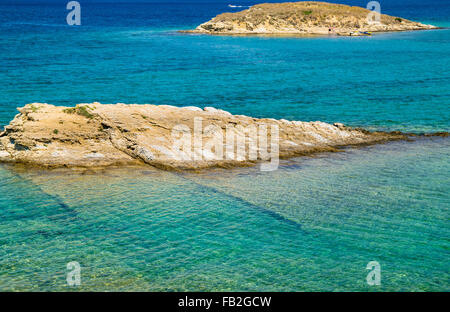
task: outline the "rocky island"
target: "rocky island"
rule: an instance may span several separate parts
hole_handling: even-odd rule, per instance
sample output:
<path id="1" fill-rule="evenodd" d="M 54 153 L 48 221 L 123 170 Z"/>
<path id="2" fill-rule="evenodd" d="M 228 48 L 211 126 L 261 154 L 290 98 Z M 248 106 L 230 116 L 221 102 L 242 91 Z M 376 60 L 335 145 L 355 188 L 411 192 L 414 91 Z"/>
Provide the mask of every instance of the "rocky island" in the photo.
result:
<path id="1" fill-rule="evenodd" d="M 418 30 L 436 29 L 437 27 L 407 20 L 402 18 L 381 14 L 379 23 L 375 23 L 368 17 L 372 12 L 364 8 L 339 4 L 304 1 L 306 2 L 267 3 L 255 5 L 246 10 L 234 13 L 222 13 L 211 20 L 198 26 L 195 30 L 186 31 L 192 33 L 221 34 L 277 34 L 322 35 L 333 34 L 346 36 L 370 34 L 372 32 L 384 32 Z"/>
<path id="2" fill-rule="evenodd" d="M 405 138 L 404 134 L 396 133 L 370 132 L 359 129 L 353 129 L 338 123 L 333 125 L 322 122 L 308 122 L 268 119 L 259 119 L 241 115 L 233 115 L 217 108 L 177 107 L 164 105 L 88 104 L 80 104 L 75 107 L 60 107 L 47 104 L 34 103 L 18 109 L 20 113 L 16 116 L 0 135 L 0 162 L 23 163 L 48 167 L 81 167 L 88 168 L 115 165 L 149 165 L 163 169 L 199 169 L 211 167 L 227 167 L 249 165 L 265 160 L 269 160 L 275 151 L 280 158 L 306 155 L 327 151 L 337 151 L 339 147 L 352 145 L 373 144 Z"/>

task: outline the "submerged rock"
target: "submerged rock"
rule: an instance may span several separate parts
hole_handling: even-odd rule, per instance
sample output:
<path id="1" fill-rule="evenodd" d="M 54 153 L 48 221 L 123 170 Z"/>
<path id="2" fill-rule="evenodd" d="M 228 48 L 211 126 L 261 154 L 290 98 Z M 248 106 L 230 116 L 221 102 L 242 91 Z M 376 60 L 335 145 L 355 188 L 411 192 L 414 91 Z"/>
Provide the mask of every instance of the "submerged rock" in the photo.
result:
<path id="1" fill-rule="evenodd" d="M 253 164 L 259 161 L 267 161 L 275 157 L 291 157 L 325 151 L 335 151 L 338 147 L 347 145 L 370 144 L 405 138 L 401 133 L 370 132 L 360 129 L 353 129 L 340 124 L 331 125 L 323 122 L 306 122 L 269 119 L 260 119 L 243 116 L 236 116 L 222 110 L 213 108 L 197 109 L 180 108 L 172 106 L 109 104 L 80 104 L 75 107 L 61 107 L 45 104 L 33 103 L 19 109 L 19 113 L 0 135 L 0 161 L 24 163 L 50 167 L 102 167 L 112 165 L 150 165 L 165 169 L 195 169 L 213 167 L 227 167 Z"/>

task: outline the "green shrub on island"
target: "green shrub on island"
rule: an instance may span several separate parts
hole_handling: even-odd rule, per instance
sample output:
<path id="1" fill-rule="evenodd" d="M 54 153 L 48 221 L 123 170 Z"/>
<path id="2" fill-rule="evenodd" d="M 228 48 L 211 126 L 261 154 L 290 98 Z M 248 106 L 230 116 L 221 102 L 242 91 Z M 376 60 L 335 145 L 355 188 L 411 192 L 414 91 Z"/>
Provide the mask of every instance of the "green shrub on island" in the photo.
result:
<path id="1" fill-rule="evenodd" d="M 87 106 L 77 106 L 73 108 L 67 108 L 63 110 L 64 113 L 71 114 L 77 113 L 77 114 L 85 117 L 91 119 L 95 116 L 88 111 L 88 107 L 90 110 L 94 110 L 91 107 Z"/>

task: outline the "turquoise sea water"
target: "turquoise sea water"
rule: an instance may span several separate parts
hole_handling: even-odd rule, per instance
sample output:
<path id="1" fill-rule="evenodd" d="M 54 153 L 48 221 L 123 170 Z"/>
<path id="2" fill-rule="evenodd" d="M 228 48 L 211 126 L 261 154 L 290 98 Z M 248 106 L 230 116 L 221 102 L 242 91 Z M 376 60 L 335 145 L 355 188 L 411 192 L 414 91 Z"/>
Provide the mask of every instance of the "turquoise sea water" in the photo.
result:
<path id="1" fill-rule="evenodd" d="M 449 290 L 449 232 L 448 210 L 450 199 L 448 195 L 450 143 L 446 139 L 428 139 L 413 143 L 394 143 L 288 162 L 278 171 L 262 174 L 256 169 L 217 170 L 201 174 L 178 174 L 142 169 L 122 169 L 86 174 L 57 171 L 52 173 L 0 167 L 1 217 L 0 234 L 0 290 L 70 290 L 65 281 L 66 263 L 77 260 L 82 268 L 82 285 L 77 290 L 230 291 L 429 291 Z M 366 264 L 373 259 L 381 264 L 382 286 L 371 287 L 366 284 Z"/>
<path id="2" fill-rule="evenodd" d="M 0 290 L 155 290 L 380 291 L 412 291 L 449 290 L 449 166 L 450 142 L 448 138 L 422 138 L 412 142 L 399 142 L 286 161 L 278 171 L 263 174 L 255 168 L 209 171 L 201 174 L 171 173 L 142 168 L 111 169 L 99 172 L 43 171 L 0 165 Z M 373 129 L 425 132 L 450 131 L 450 30 L 382 34 L 369 38 L 292 38 L 211 36 L 178 34 L 175 30 L 192 28 L 221 12 L 230 10 L 228 2 L 132 3 L 127 4 L 82 2 L 82 27 L 65 26 L 65 1 L 41 2 L 0 1 L 0 125 L 6 125 L 17 112 L 15 108 L 31 102 L 45 102 L 57 105 L 74 105 L 81 102 L 170 104 L 220 107 L 236 114 L 297 120 L 338 122 Z M 383 12 L 445 27 L 450 26 L 450 4 L 446 1 L 392 1 L 381 1 Z M 66 286 L 66 263 L 77 260 L 82 265 L 82 284 L 78 289 Z M 382 286 L 368 287 L 366 264 L 373 259 L 381 264 Z M 341 1 L 364 7 L 364 1 Z"/>
<path id="3" fill-rule="evenodd" d="M 0 5 L 0 95 L 0 124 L 7 124 L 16 113 L 15 108 L 33 102 L 45 102 L 58 105 L 69 105 L 97 101 L 104 103 L 139 103 L 220 107 L 236 114 L 302 120 L 319 120 L 372 128 L 401 130 L 418 132 L 449 131 L 450 75 L 450 30 L 385 34 L 370 38 L 289 38 L 202 36 L 179 34 L 175 30 L 190 29 L 220 12 L 232 10 L 225 3 L 135 4 L 106 4 L 86 2 L 82 7 L 82 27 L 70 27 L 65 24 L 66 12 L 64 1 L 51 4 Z M 433 23 L 439 26 L 450 26 L 450 6 L 447 1 L 435 1 L 426 5 L 391 1 L 382 2 L 383 12 Z M 365 6 L 364 1 L 354 3 Z"/>

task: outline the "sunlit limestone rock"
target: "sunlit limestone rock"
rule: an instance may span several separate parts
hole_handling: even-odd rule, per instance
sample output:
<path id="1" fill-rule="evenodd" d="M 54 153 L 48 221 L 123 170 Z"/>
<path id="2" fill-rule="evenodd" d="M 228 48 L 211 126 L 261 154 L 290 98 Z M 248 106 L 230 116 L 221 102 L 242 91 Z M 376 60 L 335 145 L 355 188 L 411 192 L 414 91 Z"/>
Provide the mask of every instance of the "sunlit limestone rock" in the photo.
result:
<path id="1" fill-rule="evenodd" d="M 18 109 L 20 113 L 11 122 L 0 135 L 0 162 L 13 162 L 50 167 L 101 167 L 113 165 L 149 165 L 164 169 L 197 169 L 213 167 L 227 167 L 247 165 L 269 160 L 276 156 L 281 158 L 305 155 L 326 151 L 335 151 L 342 146 L 361 144 L 371 144 L 406 138 L 401 133 L 394 133 L 371 132 L 347 127 L 341 124 L 332 125 L 321 122 L 308 122 L 281 120 L 266 118 L 261 119 L 238 115 L 234 115 L 222 110 L 209 107 L 205 108 L 146 105 L 106 104 L 95 103 L 89 104 L 80 104 L 74 107 L 60 107 L 46 104 L 34 103 Z"/>

